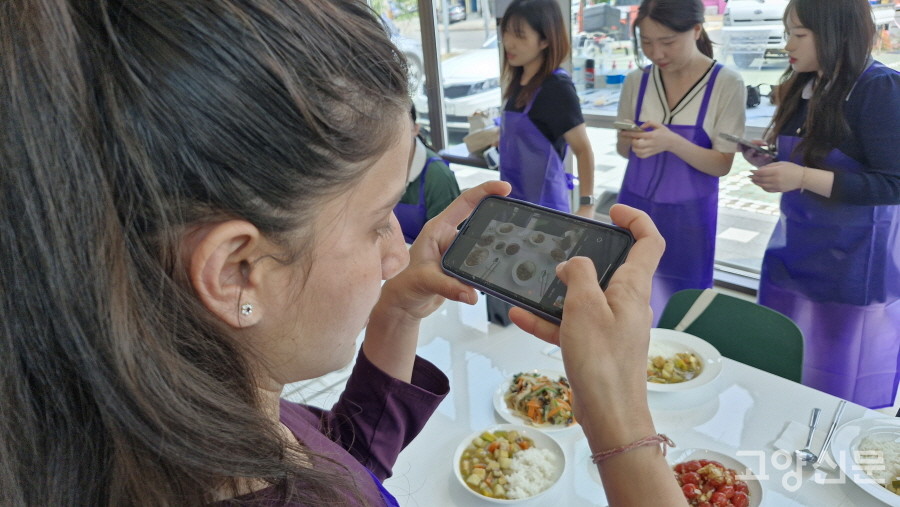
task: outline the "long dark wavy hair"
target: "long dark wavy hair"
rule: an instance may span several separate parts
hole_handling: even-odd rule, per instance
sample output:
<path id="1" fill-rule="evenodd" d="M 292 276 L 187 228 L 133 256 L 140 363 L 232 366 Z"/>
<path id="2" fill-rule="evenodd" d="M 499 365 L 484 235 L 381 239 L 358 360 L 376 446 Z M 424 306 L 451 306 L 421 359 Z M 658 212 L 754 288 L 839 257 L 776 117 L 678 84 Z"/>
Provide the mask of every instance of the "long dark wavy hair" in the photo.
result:
<path id="1" fill-rule="evenodd" d="M 524 108 L 541 85 L 569 56 L 571 46 L 560 8 L 556 0 L 513 0 L 506 10 L 500 24 L 500 34 L 510 32 L 522 34 L 522 23 L 526 23 L 537 32 L 541 39 L 548 42 L 548 46 L 543 50 L 543 61 L 539 70 L 526 85 L 522 87 L 515 99 L 515 107 Z M 509 100 L 515 87 L 511 85 L 520 81 L 523 71 L 523 67 L 514 67 L 504 60 L 502 79 L 504 86 L 504 101 Z"/>
<path id="2" fill-rule="evenodd" d="M 359 0 L 8 0 L 0 3 L 0 214 L 0 289 L 3 317 L 0 338 L 0 505 L 205 505 L 249 479 L 270 483 L 286 497 L 317 506 L 360 497 L 342 466 L 299 445 L 291 450 L 262 412 L 248 352 L 194 296 L 179 254 L 180 237 L 190 225 L 235 217 L 251 222 L 269 239 L 284 247 L 284 263 L 309 250 L 297 241 L 325 198 L 357 182 L 370 162 L 386 150 L 396 135 L 383 125 L 404 121 L 409 109 L 405 64 L 369 7 Z M 300 451 L 311 461 L 303 465 L 285 456 Z"/>
<path id="3" fill-rule="evenodd" d="M 701 53 L 708 57 L 713 59 L 713 43 L 705 30 L 702 26 L 705 21 L 705 7 L 702 0 L 643 0 L 639 7 L 637 15 L 632 25 L 632 39 L 635 61 L 639 69 L 645 67 L 645 62 L 639 44 L 638 27 L 641 21 L 648 18 L 678 33 L 684 33 L 689 31 L 699 24 L 701 28 L 701 34 L 696 44 Z"/>
<path id="4" fill-rule="evenodd" d="M 867 67 L 875 36 L 875 29 L 870 6 L 866 0 L 791 0 L 785 9 L 784 22 L 786 27 L 789 14 L 793 11 L 802 25 L 813 33 L 821 76 L 814 72 L 794 72 L 790 66 L 782 76 L 777 90 L 779 106 L 766 134 L 767 142 L 774 143 L 779 133 L 796 113 L 802 102 L 801 92 L 808 83 L 814 82 L 813 92 L 802 128 L 804 135 L 797 149 L 802 151 L 804 164 L 819 168 L 829 152 L 834 148 L 851 132 L 844 116 L 844 103 L 858 78 Z"/>

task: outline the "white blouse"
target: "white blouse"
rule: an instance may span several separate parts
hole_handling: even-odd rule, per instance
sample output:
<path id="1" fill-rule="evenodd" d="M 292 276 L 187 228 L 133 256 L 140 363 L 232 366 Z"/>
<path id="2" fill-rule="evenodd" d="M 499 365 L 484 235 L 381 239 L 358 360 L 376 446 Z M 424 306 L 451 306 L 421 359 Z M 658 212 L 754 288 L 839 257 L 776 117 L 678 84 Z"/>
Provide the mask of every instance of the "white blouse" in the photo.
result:
<path id="1" fill-rule="evenodd" d="M 633 119 L 640 123 L 651 120 L 668 125 L 695 125 L 706 90 L 706 86 L 712 73 L 712 68 L 704 75 L 675 107 L 670 109 L 666 99 L 662 80 L 657 67 L 653 66 L 644 96 L 640 117 L 635 119 L 636 102 L 643 73 L 642 69 L 635 70 L 628 74 L 622 88 L 617 115 L 618 119 Z M 733 153 L 737 151 L 736 144 L 718 137 L 721 132 L 743 137 L 746 120 L 746 88 L 739 73 L 727 67 L 723 67 L 718 73 L 702 127 L 712 141 L 713 149 L 725 153 Z"/>

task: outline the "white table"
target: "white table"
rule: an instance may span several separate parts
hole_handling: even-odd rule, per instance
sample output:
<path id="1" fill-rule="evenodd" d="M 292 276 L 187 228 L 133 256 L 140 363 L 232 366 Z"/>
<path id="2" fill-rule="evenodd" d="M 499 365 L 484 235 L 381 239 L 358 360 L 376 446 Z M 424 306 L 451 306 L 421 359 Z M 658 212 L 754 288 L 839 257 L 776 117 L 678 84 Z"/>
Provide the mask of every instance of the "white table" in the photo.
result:
<path id="1" fill-rule="evenodd" d="M 823 409 L 818 432 L 826 431 L 839 400 L 834 397 L 731 360 L 726 359 L 723 372 L 714 382 L 690 391 L 649 393 L 651 410 L 658 430 L 672 438 L 679 448 L 705 448 L 735 456 L 742 451 L 738 457 L 759 475 L 769 475 L 763 482 L 765 506 L 863 506 L 880 504 L 847 478 L 843 484 L 818 484 L 825 477 L 822 472 L 803 470 L 798 474 L 794 465 L 780 470 L 770 462 L 775 451 L 772 444 L 789 419 L 806 425 L 812 407 Z M 562 370 L 562 361 L 547 354 L 552 347 L 512 326 L 507 328 L 475 322 L 473 327 L 462 325 L 459 304 L 447 302 L 423 324 L 418 353 L 441 368 L 450 378 L 451 392 L 421 433 L 401 455 L 386 486 L 398 499 L 402 506 L 456 506 L 497 505 L 475 498 L 454 477 L 452 457 L 457 445 L 472 432 L 503 421 L 493 410 L 492 396 L 500 384 L 519 371 L 534 369 Z M 566 454 L 568 466 L 565 477 L 546 495 L 522 506 L 552 505 L 559 507 L 606 505 L 605 495 L 598 476 L 591 468 L 587 443 L 580 429 L 576 427 L 550 434 L 559 441 Z M 842 422 L 862 417 L 887 417 L 854 404 L 847 404 Z M 839 474 L 835 472 L 827 477 L 835 480 Z"/>

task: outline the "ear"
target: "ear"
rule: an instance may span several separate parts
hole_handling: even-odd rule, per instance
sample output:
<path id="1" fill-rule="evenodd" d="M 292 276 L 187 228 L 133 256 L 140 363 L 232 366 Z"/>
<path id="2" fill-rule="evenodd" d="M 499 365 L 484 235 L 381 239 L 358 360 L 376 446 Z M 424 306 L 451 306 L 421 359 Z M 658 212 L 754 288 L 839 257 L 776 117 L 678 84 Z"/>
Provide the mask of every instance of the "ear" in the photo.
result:
<path id="1" fill-rule="evenodd" d="M 541 39 L 540 43 L 539 41 L 539 46 L 540 50 L 543 50 L 549 47 L 549 41 L 548 41 L 545 39 Z"/>
<path id="2" fill-rule="evenodd" d="M 188 274 L 193 288 L 206 308 L 229 326 L 238 329 L 256 325 L 262 317 L 264 309 L 259 303 L 260 280 L 263 275 L 253 270 L 254 262 L 265 254 L 259 250 L 262 242 L 259 230 L 248 221 L 232 220 L 202 227 L 194 232 L 188 241 Z"/>
<path id="3" fill-rule="evenodd" d="M 703 27 L 701 24 L 697 24 L 693 29 L 694 33 L 694 38 L 695 40 L 699 40 L 703 29 Z"/>

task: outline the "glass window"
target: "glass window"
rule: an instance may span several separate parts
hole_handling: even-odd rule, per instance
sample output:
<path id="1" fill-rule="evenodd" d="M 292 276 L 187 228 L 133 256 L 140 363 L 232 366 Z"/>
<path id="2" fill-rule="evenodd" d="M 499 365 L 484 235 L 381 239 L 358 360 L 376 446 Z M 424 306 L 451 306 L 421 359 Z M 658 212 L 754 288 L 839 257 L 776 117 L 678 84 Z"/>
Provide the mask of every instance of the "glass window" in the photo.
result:
<path id="1" fill-rule="evenodd" d="M 784 45 L 782 17 L 788 0 L 704 0 L 707 9 L 704 27 L 714 43 L 714 58 L 740 72 L 746 85 L 756 86 L 760 94 L 760 103 L 746 110 L 747 120 L 745 138 L 761 138 L 775 110 L 768 95 L 788 66 Z M 637 11 L 637 0 L 603 2 L 588 0 L 572 0 L 573 77 L 582 99 L 582 108 L 589 126 L 609 128 L 617 112 L 619 87 L 622 75 L 634 69 L 635 65 L 630 27 Z M 718 268 L 751 275 L 758 274 L 767 240 L 778 217 L 779 194 L 769 194 L 752 184 L 748 178 L 751 167 L 738 153 L 730 174 L 721 179 L 716 259 Z M 615 134 L 591 132 L 597 163 L 595 195 L 602 196 L 617 193 L 626 162 L 614 152 Z M 890 28 L 894 22 L 894 6 L 891 0 L 872 1 L 874 19 L 879 28 L 879 39 L 876 44 L 875 58 L 890 66 L 900 64 L 900 53 L 892 52 Z"/>

